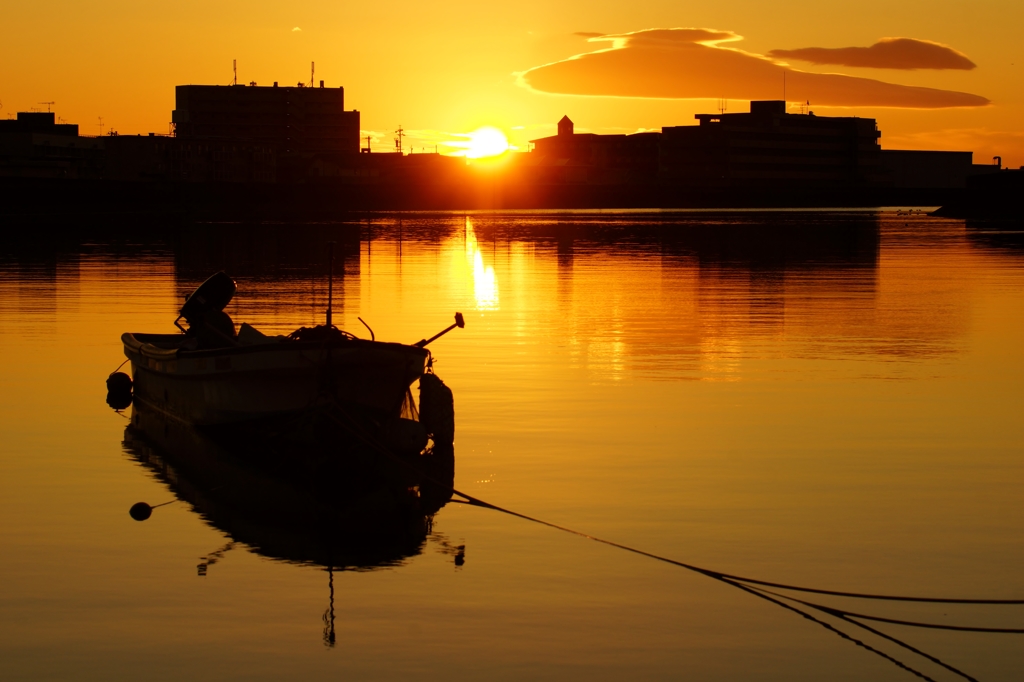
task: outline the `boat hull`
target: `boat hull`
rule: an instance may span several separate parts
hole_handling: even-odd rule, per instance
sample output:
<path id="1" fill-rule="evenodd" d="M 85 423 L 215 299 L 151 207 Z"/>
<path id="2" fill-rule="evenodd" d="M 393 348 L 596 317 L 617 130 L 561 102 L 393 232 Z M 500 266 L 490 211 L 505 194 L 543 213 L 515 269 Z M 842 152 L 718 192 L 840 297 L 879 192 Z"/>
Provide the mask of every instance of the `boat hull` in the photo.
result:
<path id="1" fill-rule="evenodd" d="M 177 335 L 151 335 L 126 333 L 122 337 L 126 354 L 132 365 L 134 399 L 190 424 L 201 425 L 227 424 L 290 414 L 331 403 L 384 419 L 398 417 L 411 385 L 423 374 L 428 354 L 425 349 L 402 344 L 352 340 L 323 343 L 286 341 L 272 344 L 205 350 L 188 350 L 170 347 L 182 338 Z"/>

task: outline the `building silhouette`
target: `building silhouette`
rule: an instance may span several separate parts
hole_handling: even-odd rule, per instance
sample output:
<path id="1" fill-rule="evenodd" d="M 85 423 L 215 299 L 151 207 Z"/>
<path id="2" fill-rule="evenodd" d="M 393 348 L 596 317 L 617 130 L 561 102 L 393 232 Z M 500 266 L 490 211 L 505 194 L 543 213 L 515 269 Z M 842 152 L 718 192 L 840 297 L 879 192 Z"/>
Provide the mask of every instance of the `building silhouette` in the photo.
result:
<path id="1" fill-rule="evenodd" d="M 589 133 L 575 133 L 573 121 L 565 115 L 558 123 L 558 135 L 530 141 L 534 149 L 530 165 L 538 176 L 548 181 L 578 183 L 609 183 L 648 180 L 657 173 L 659 149 L 661 134 L 656 132 L 604 135 Z"/>
<path id="2" fill-rule="evenodd" d="M 55 113 L 50 112 L 18 112 L 15 119 L 0 120 L 0 133 L 18 133 L 41 134 L 63 136 L 78 136 L 79 128 L 77 124 L 56 123 Z"/>
<path id="3" fill-rule="evenodd" d="M 173 134 L 80 136 L 77 125 L 58 123 L 54 113 L 20 112 L 15 120 L 0 121 L 0 177 L 10 179 L 0 186 L 0 206 L 52 206 L 51 197 L 66 196 L 68 210 L 81 202 L 149 206 L 164 205 L 209 207 L 263 214 L 269 207 L 318 209 L 615 208 L 726 206 L 931 206 L 947 204 L 962 194 L 982 192 L 969 181 L 982 173 L 999 174 L 999 165 L 973 165 L 971 152 L 882 150 L 880 131 L 872 118 L 814 116 L 811 112 L 788 113 L 783 101 L 753 101 L 748 113 L 696 114 L 697 124 L 615 135 L 578 133 L 568 115 L 557 122 L 557 135 L 534 140 L 532 153 L 510 153 L 504 163 L 474 165 L 461 158 L 431 153 L 360 153 L 360 112 L 344 110 L 344 88 L 329 88 L 283 87 L 182 85 L 177 87 Z M 990 193 L 1008 192 L 998 180 Z"/>
<path id="4" fill-rule="evenodd" d="M 629 135 L 602 135 L 574 132 L 574 124 L 567 116 L 558 121 L 558 135 L 533 140 L 536 167 L 551 181 L 583 183 L 625 182 L 710 188 L 791 186 L 856 187 L 884 185 L 885 178 L 880 166 L 880 135 L 874 119 L 845 117 L 819 117 L 812 114 L 787 114 L 785 101 L 753 101 L 749 113 L 719 114 L 697 114 L 698 125 L 662 127 L 661 132 L 641 132 Z"/>
<path id="5" fill-rule="evenodd" d="M 189 141 L 212 140 L 246 142 L 273 149 L 280 154 L 358 153 L 360 145 L 360 112 L 344 110 L 344 88 L 326 88 L 321 80 L 319 88 L 302 86 L 289 87 L 245 85 L 181 85 L 176 87 L 176 101 L 172 119 L 176 138 Z"/>
<path id="6" fill-rule="evenodd" d="M 798 183 L 804 186 L 849 187 L 882 185 L 886 181 L 880 169 L 881 135 L 873 118 L 821 117 L 812 114 L 789 114 L 784 101 L 752 101 L 749 113 L 696 114 L 699 126 L 676 126 L 663 128 L 659 156 L 659 172 L 665 180 L 713 186 L 751 186 L 765 187 Z"/>
<path id="7" fill-rule="evenodd" d="M 697 125 L 663 127 L 660 132 L 608 135 L 575 132 L 573 121 L 566 115 L 557 123 L 558 135 L 533 140 L 534 151 L 526 165 L 539 182 L 570 184 L 627 184 L 656 186 L 663 189 L 747 190 L 799 189 L 805 192 L 821 189 L 863 190 L 868 189 L 928 190 L 965 188 L 969 177 L 999 170 L 996 166 L 973 164 L 971 152 L 947 151 L 882 150 L 878 126 L 873 118 L 816 116 L 812 112 L 788 113 L 784 101 L 751 101 L 749 113 L 696 114 Z"/>
<path id="8" fill-rule="evenodd" d="M 105 165 L 104 146 L 101 139 L 80 137 L 78 125 L 58 123 L 53 112 L 18 112 L 16 119 L 0 120 L 0 177 L 14 177 L 69 180 L 76 179 L 97 179 L 102 177 Z"/>

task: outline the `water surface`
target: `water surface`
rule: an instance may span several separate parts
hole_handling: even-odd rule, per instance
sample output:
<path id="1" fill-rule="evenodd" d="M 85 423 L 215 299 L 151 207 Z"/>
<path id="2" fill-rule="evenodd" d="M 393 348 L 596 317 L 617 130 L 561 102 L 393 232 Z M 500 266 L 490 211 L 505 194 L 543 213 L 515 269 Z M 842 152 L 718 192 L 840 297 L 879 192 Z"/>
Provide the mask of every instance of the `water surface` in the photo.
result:
<path id="1" fill-rule="evenodd" d="M 1024 241 L 1016 231 L 892 213 L 653 213 L 384 214 L 325 225 L 154 224 L 143 218 L 117 230 L 75 227 L 3 241 L 0 258 L 0 434 L 0 675 L 5 679 L 397 679 L 498 679 L 913 680 L 908 670 L 790 611 L 699 574 L 484 509 L 450 503 L 435 515 L 428 539 L 393 561 L 328 570 L 316 561 L 290 561 L 240 542 L 185 501 L 162 507 L 144 524 L 128 518 L 131 503 L 175 500 L 172 490 L 133 455 L 125 418 L 103 404 L 103 379 L 122 362 L 122 331 L 169 332 L 183 296 L 218 268 L 236 277 L 240 290 L 227 312 L 271 334 L 322 322 L 326 299 L 326 241 L 338 241 L 335 322 L 349 331 L 382 339 L 412 342 L 441 330 L 459 310 L 467 325 L 432 344 L 437 372 L 456 392 L 456 488 L 507 508 L 698 566 L 773 581 L 858 592 L 1024 599 L 1023 461 Z M 878 628 L 981 680 L 1015 680 L 1024 663 L 1022 635 L 963 633 L 880 624 Z M 834 599 L 826 603 L 899 619 L 998 627 L 1024 627 L 1024 607 L 869 604 Z M 950 671 L 877 637 L 825 617 L 834 626 L 935 679 L 957 679 Z M 323 638 L 333 585 L 334 646 Z"/>

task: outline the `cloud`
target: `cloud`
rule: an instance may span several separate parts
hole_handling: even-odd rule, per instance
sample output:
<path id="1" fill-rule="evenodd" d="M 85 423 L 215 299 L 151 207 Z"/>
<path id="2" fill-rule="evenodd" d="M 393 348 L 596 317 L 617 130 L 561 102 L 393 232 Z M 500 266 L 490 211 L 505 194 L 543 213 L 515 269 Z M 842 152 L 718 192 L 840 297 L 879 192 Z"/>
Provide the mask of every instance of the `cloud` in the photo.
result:
<path id="1" fill-rule="evenodd" d="M 913 70 L 918 69 L 953 70 L 971 70 L 977 67 L 966 55 L 940 43 L 909 38 L 883 38 L 869 47 L 824 48 L 812 47 L 789 50 L 772 50 L 768 54 L 771 58 L 790 59 L 822 65 L 833 65 L 887 69 Z"/>
<path id="2" fill-rule="evenodd" d="M 778 99 L 782 96 L 784 77 L 787 101 L 805 101 L 824 106 L 854 107 L 859 106 L 914 108 L 978 107 L 990 104 L 987 98 L 967 93 L 895 84 L 870 79 L 837 74 L 819 74 L 795 70 L 766 57 L 723 45 L 743 39 L 734 32 L 700 28 L 646 29 L 644 31 L 590 37 L 589 42 L 609 42 L 609 47 L 533 68 L 519 74 L 519 84 L 536 91 L 555 94 L 682 99 Z"/>
<path id="3" fill-rule="evenodd" d="M 292 29 L 292 32 L 301 32 L 302 29 L 299 27 L 297 26 Z"/>
<path id="4" fill-rule="evenodd" d="M 598 32 L 576 32 L 572 35 L 588 38 L 599 37 L 605 35 L 605 34 Z"/>

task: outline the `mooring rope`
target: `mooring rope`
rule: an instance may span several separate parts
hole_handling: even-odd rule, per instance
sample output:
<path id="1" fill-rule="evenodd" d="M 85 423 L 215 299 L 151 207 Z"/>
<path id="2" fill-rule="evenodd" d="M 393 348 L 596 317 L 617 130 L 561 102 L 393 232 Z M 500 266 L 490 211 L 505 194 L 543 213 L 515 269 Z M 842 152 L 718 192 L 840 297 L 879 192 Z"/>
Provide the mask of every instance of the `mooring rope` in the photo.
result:
<path id="1" fill-rule="evenodd" d="M 368 434 L 352 419 L 337 401 L 331 401 L 349 421 L 348 425 L 330 415 L 339 424 L 356 435 L 367 445 L 388 458 L 410 469 L 427 481 L 465 499 L 453 501 L 489 509 L 545 526 L 702 574 L 717 579 L 725 579 L 759 586 L 800 592 L 861 599 L 905 602 L 984 605 L 1024 605 L 1024 599 L 984 599 L 924 597 L 880 594 L 830 590 L 762 580 L 713 570 L 680 561 L 593 535 L 496 505 L 458 490 L 451 485 L 436 480 L 408 461 L 394 454 Z M 1024 633 L 1024 629 L 1016 630 L 992 630 L 1002 632 L 1015 632 Z"/>
<path id="2" fill-rule="evenodd" d="M 896 666 L 916 676 L 929 682 L 937 682 L 933 678 L 913 668 L 892 656 L 882 651 L 820 619 L 796 607 L 765 594 L 762 590 L 723 578 L 722 582 L 788 610 L 796 613 L 844 639 L 890 662 Z M 932 656 L 901 641 L 862 624 L 852 621 L 846 621 L 852 624 L 891 641 L 944 667 L 972 682 L 980 682 L 974 678 Z"/>

